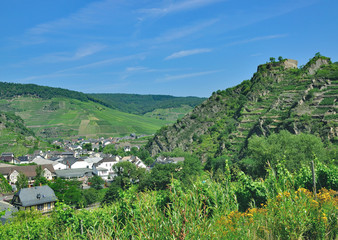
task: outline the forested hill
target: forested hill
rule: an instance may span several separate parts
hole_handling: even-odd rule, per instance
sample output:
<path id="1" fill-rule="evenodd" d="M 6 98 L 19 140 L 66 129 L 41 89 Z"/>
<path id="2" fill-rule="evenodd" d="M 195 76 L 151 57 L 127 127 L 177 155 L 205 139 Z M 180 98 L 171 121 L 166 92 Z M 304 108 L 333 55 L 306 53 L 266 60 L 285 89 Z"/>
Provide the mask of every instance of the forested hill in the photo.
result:
<path id="1" fill-rule="evenodd" d="M 237 159 L 243 156 L 249 140 L 251 136 L 268 136 L 273 133 L 285 130 L 295 134 L 302 133 L 310 133 L 321 137 L 323 141 L 337 143 L 338 121 L 337 115 L 338 77 L 338 63 L 332 63 L 329 58 L 317 54 L 303 68 L 297 68 L 297 61 L 293 60 L 281 59 L 277 62 L 272 58 L 272 62 L 258 66 L 258 70 L 251 79 L 244 81 L 237 86 L 221 91 L 214 92 L 209 99 L 197 107 L 189 114 L 171 126 L 162 128 L 148 144 L 149 151 L 154 155 L 160 152 L 167 152 L 179 149 L 193 152 L 204 159 L 210 157 L 227 156 L 233 159 Z"/>
<path id="2" fill-rule="evenodd" d="M 135 114 L 142 115 L 146 113 L 151 112 L 157 109 L 177 108 L 186 105 L 191 107 L 195 107 L 207 99 L 203 98 L 195 97 L 177 97 L 166 95 L 150 95 L 128 94 L 87 94 L 90 96 L 101 101 L 110 106 L 121 111 L 130 113 Z"/>
<path id="3" fill-rule="evenodd" d="M 20 96 L 29 96 L 36 97 L 44 99 L 49 99 L 57 97 L 63 97 L 80 100 L 81 101 L 90 101 L 97 102 L 108 107 L 110 107 L 104 103 L 85 94 L 80 92 L 59 88 L 50 87 L 46 86 L 42 86 L 34 84 L 24 84 L 14 83 L 0 82 L 0 99 L 9 99 Z"/>

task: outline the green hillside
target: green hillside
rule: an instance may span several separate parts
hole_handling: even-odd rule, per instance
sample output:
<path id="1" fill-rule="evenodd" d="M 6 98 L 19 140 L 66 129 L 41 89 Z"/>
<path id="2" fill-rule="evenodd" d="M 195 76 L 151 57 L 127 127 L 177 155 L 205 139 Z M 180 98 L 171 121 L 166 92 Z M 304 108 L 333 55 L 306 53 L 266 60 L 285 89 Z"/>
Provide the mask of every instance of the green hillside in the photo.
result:
<path id="1" fill-rule="evenodd" d="M 166 152 L 180 149 L 196 153 L 203 159 L 225 155 L 236 161 L 245 156 L 248 140 L 253 136 L 268 136 L 272 133 L 284 130 L 297 134 L 302 132 L 317 135 L 325 142 L 337 143 L 338 121 L 336 112 L 337 108 L 338 84 L 338 64 L 331 62 L 329 58 L 317 54 L 311 61 L 302 68 L 297 68 L 297 61 L 282 59 L 278 62 L 272 62 L 260 65 L 251 80 L 244 81 L 237 86 L 221 91 L 214 92 L 209 99 L 197 107 L 189 114 L 171 126 L 162 128 L 148 144 L 148 148 L 153 155 L 162 152 Z"/>
<path id="2" fill-rule="evenodd" d="M 25 127 L 23 120 L 21 118 L 10 113 L 0 112 L 0 153 L 5 152 L 12 152 L 18 155 L 25 154 L 34 151 L 40 144 L 31 130 Z"/>
<path id="3" fill-rule="evenodd" d="M 143 115 L 147 113 L 152 112 L 157 109 L 172 109 L 171 112 L 175 114 L 172 115 L 174 116 L 182 111 L 182 107 L 184 110 L 184 115 L 192 109 L 192 108 L 201 103 L 205 100 L 205 98 L 193 97 L 177 97 L 166 95 L 150 95 L 128 94 L 87 94 L 90 96 L 101 101 L 110 106 L 121 111 L 130 113 L 134 114 Z M 191 108 L 186 108 L 185 106 L 189 106 Z M 152 114 L 149 115 L 152 116 Z"/>
<path id="4" fill-rule="evenodd" d="M 131 133 L 142 134 L 151 134 L 164 125 L 168 123 L 167 121 L 159 120 L 121 112 L 91 101 L 83 101 L 73 98 L 59 97 L 50 99 L 26 96 L 19 96 L 14 98 L 0 100 L 0 110 L 9 112 L 13 112 L 24 119 L 26 126 L 39 136 L 46 138 L 58 138 L 82 136 L 92 137 L 101 136 L 116 136 L 127 135 Z"/>

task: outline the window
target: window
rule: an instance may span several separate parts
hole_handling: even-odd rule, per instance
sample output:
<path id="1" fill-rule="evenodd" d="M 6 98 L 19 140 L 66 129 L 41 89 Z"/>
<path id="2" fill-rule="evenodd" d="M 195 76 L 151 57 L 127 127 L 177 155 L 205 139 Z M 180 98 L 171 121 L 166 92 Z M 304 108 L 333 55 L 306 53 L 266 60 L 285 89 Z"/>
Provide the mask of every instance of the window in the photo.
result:
<path id="1" fill-rule="evenodd" d="M 43 204 L 39 204 L 38 206 L 37 204 L 37 210 L 43 210 L 44 209 L 44 205 Z"/>
<path id="2" fill-rule="evenodd" d="M 51 203 L 47 203 L 47 208 L 48 210 L 51 209 Z"/>

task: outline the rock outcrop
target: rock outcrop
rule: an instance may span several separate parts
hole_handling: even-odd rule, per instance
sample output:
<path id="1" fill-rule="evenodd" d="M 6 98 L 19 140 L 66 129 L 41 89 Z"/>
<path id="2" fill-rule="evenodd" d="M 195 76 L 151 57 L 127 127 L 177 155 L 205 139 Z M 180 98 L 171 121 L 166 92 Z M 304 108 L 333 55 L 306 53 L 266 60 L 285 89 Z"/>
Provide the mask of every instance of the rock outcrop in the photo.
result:
<path id="1" fill-rule="evenodd" d="M 157 133 L 147 146 L 152 155 L 165 151 L 172 151 L 177 148 L 196 153 L 203 159 L 212 156 L 227 155 L 234 158 L 238 158 L 246 147 L 248 139 L 254 135 L 262 135 L 267 136 L 273 132 L 277 132 L 284 129 L 296 134 L 302 132 L 311 133 L 321 137 L 325 141 L 337 142 L 338 119 L 336 113 L 337 108 L 338 64 L 332 63 L 328 57 L 317 56 L 301 69 L 297 69 L 297 61 L 289 59 L 278 62 L 260 65 L 251 80 L 244 81 L 236 87 L 216 92 L 207 100 L 197 107 L 189 114 L 171 126 L 163 128 Z"/>

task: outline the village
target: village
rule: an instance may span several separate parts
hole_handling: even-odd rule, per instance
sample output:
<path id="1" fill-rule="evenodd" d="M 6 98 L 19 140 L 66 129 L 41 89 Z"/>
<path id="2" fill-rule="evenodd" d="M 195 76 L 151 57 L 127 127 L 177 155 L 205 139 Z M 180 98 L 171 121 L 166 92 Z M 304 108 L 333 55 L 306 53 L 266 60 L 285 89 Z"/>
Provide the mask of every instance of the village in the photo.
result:
<path id="1" fill-rule="evenodd" d="M 138 168 L 142 168 L 146 171 L 150 171 L 157 164 L 175 163 L 184 161 L 184 158 L 180 157 L 175 158 L 171 157 L 158 157 L 150 164 L 145 164 L 145 159 L 140 159 L 138 156 L 131 154 L 136 152 L 140 149 L 139 145 L 133 144 L 129 141 L 138 138 L 136 135 L 132 134 L 122 138 L 78 139 L 63 141 L 54 141 L 53 144 L 59 149 L 65 151 L 36 151 L 32 154 L 23 156 L 17 156 L 9 152 L 0 154 L 0 173 L 7 181 L 12 188 L 12 192 L 8 194 L 0 193 L 0 211 L 6 210 L 6 214 L 0 219 L 3 224 L 11 218 L 11 213 L 20 210 L 35 209 L 44 213 L 48 213 L 52 211 L 58 199 L 52 189 L 47 185 L 41 185 L 37 186 L 35 183 L 37 176 L 38 169 L 41 169 L 43 177 L 49 181 L 57 179 L 71 180 L 75 179 L 81 183 L 81 189 L 91 189 L 91 179 L 94 177 L 103 179 L 103 187 L 107 187 L 112 182 L 116 176 L 113 166 L 118 163 L 123 162 L 130 162 Z M 17 181 L 21 174 L 28 178 L 28 188 L 17 189 Z M 110 149 L 116 149 L 120 155 L 116 155 L 108 153 L 104 153 L 108 145 Z"/>

